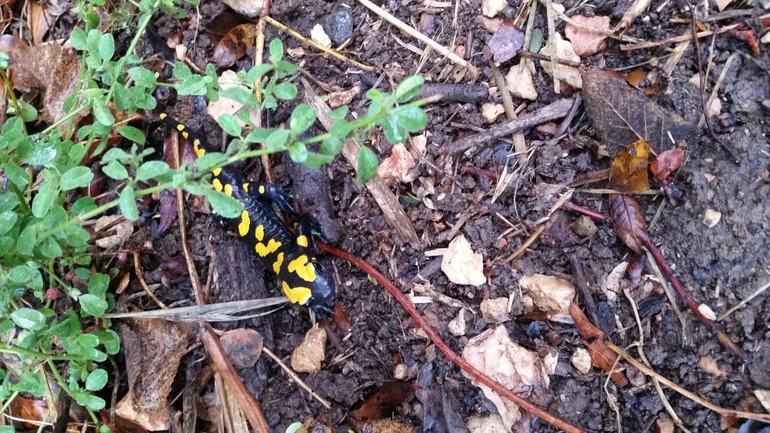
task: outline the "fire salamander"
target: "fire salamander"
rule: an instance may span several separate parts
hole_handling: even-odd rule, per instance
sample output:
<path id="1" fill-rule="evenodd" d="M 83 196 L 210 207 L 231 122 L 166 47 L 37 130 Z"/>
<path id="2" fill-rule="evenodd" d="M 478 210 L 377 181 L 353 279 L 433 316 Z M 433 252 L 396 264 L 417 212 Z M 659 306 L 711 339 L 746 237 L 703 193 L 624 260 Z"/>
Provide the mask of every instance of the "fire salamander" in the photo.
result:
<path id="1" fill-rule="evenodd" d="M 213 168 L 211 182 L 216 191 L 222 191 L 245 205 L 241 217 L 227 220 L 247 245 L 252 248 L 263 263 L 279 277 L 284 293 L 291 302 L 312 308 L 317 314 L 333 313 L 331 305 L 334 301 L 334 285 L 330 274 L 314 256 L 315 242 L 311 220 L 305 219 L 296 226 L 296 234 L 292 233 L 275 212 L 273 205 L 286 212 L 294 212 L 282 187 L 274 184 L 245 182 L 241 172 L 230 167 Z M 213 151 L 208 145 L 204 137 L 164 113 L 159 116 L 163 121 L 180 132 L 182 136 L 190 141 L 198 157 Z"/>

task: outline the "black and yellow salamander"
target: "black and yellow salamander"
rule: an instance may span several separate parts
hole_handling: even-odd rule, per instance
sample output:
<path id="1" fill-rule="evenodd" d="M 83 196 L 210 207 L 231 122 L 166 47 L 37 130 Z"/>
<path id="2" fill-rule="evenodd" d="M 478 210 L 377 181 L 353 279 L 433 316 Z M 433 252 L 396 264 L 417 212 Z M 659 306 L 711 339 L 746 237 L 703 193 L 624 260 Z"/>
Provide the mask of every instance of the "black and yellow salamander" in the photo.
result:
<path id="1" fill-rule="evenodd" d="M 242 203 L 244 207 L 241 217 L 227 220 L 247 245 L 252 248 L 264 265 L 279 277 L 284 293 L 291 302 L 309 307 L 317 313 L 333 313 L 334 293 L 334 284 L 330 274 L 314 256 L 315 242 L 311 221 L 305 219 L 296 226 L 296 234 L 292 233 L 275 212 L 273 205 L 286 212 L 294 212 L 281 186 L 265 183 L 246 183 L 241 172 L 230 167 L 219 167 L 212 171 L 211 183 L 217 191 L 222 191 Z M 159 116 L 164 122 L 177 130 L 184 138 L 188 139 L 198 157 L 212 151 L 203 136 L 163 113 Z"/>

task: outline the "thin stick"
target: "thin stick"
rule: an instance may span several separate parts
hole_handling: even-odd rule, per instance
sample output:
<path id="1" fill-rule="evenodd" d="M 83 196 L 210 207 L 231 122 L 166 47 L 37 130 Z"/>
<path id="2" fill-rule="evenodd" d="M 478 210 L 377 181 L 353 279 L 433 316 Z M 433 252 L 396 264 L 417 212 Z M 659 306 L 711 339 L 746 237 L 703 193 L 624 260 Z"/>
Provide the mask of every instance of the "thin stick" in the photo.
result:
<path id="1" fill-rule="evenodd" d="M 302 388 L 306 391 L 314 398 L 318 401 L 325 407 L 331 410 L 331 406 L 330 402 L 320 396 L 311 388 L 288 366 L 274 353 L 267 348 L 263 347 L 263 352 L 273 359 L 286 373 L 289 377 L 293 380 Z"/>
<path id="2" fill-rule="evenodd" d="M 167 309 L 168 307 L 161 301 L 156 297 L 152 291 L 148 286 L 143 276 L 138 252 L 134 250 L 133 254 L 133 258 L 135 273 L 139 282 L 143 289 L 152 300 L 162 309 Z"/>
<path id="3" fill-rule="evenodd" d="M 528 249 L 529 246 L 541 235 L 545 228 L 545 224 L 541 224 L 533 234 L 513 253 L 504 259 L 501 263 L 507 263 L 515 259 Z"/>
<path id="4" fill-rule="evenodd" d="M 558 62 L 559 57 L 558 52 L 556 35 L 554 11 L 552 5 L 552 0 L 543 0 L 547 14 L 547 18 L 548 38 L 547 43 L 549 46 L 551 53 L 550 60 L 552 68 L 554 87 L 554 91 L 557 95 L 561 93 L 560 88 L 561 79 L 562 75 L 561 71 L 562 69 Z"/>
<path id="5" fill-rule="evenodd" d="M 721 72 L 709 98 L 706 104 L 706 107 L 710 107 L 713 101 L 717 96 L 718 92 L 722 85 L 725 78 L 726 74 L 735 58 L 737 57 L 737 53 L 732 53 L 727 59 L 723 68 Z M 698 128 L 702 127 L 705 120 L 705 115 L 708 113 L 703 113 L 698 124 Z"/>
<path id="6" fill-rule="evenodd" d="M 337 52 L 322 46 L 313 41 L 306 38 L 299 33 L 293 30 L 269 16 L 265 16 L 263 20 L 286 32 L 286 33 L 308 45 L 313 47 L 339 60 L 352 65 L 360 69 L 371 72 L 374 68 L 360 63 L 348 58 Z"/>
<path id="7" fill-rule="evenodd" d="M 669 44 L 671 43 L 680 42 L 693 39 L 691 34 L 673 37 L 658 41 L 643 42 L 634 44 L 624 45 L 620 46 L 622 51 L 631 51 L 641 49 L 651 48 Z M 743 25 L 744 24 L 740 23 L 721 28 L 715 31 L 710 31 L 698 32 L 695 37 L 698 39 L 713 35 L 714 34 L 719 34 L 724 33 Z"/>
<path id="8" fill-rule="evenodd" d="M 431 39 L 410 26 L 407 25 L 383 9 L 368 0 L 357 0 L 363 5 L 379 16 L 406 33 L 424 43 L 432 48 L 455 63 L 463 67 L 472 67 L 470 64 L 449 49 Z"/>
<path id="9" fill-rule="evenodd" d="M 623 350 L 607 340 L 605 345 L 628 362 L 630 364 L 645 374 L 656 379 L 674 391 L 707 408 L 723 416 L 746 419 L 751 419 L 764 422 L 770 422 L 770 414 L 761 414 L 724 408 L 716 405 L 699 397 L 693 393 L 685 389 L 634 359 Z"/>
<path id="10" fill-rule="evenodd" d="M 717 318 L 717 321 L 720 321 L 727 317 L 735 311 L 743 306 L 762 293 L 770 287 L 770 281 L 769 281 L 759 288 L 746 298 L 736 305 L 728 310 Z"/>

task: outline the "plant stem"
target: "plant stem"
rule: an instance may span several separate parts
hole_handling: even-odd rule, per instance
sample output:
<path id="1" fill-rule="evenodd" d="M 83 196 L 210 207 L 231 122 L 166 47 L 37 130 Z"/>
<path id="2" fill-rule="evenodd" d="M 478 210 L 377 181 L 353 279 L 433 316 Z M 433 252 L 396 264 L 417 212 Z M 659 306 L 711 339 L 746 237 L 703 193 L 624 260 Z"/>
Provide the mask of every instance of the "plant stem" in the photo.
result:
<path id="1" fill-rule="evenodd" d="M 47 361 L 52 373 L 61 387 L 73 400 L 77 401 L 76 397 L 70 389 L 64 379 L 58 371 L 56 367 L 53 363 L 52 358 Z M 98 419 L 91 409 L 85 406 L 93 421 L 98 425 L 99 421 Z"/>

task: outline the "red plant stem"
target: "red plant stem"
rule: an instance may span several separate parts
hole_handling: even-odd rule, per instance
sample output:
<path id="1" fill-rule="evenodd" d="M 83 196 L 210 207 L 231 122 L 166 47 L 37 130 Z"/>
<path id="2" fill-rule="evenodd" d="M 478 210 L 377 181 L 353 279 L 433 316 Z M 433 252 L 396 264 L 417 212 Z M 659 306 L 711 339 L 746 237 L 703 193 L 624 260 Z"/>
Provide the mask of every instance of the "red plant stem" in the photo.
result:
<path id="1" fill-rule="evenodd" d="M 607 215 L 603 214 L 573 203 L 569 201 L 566 201 L 563 206 L 565 208 L 571 211 L 588 217 L 596 221 L 603 222 L 611 222 L 611 217 Z"/>
<path id="2" fill-rule="evenodd" d="M 474 175 L 482 175 L 490 179 L 495 181 L 499 179 L 498 175 L 492 172 L 482 169 L 478 169 L 474 167 L 470 166 L 466 166 L 463 171 L 467 174 Z"/>
<path id="3" fill-rule="evenodd" d="M 505 388 L 469 364 L 449 348 L 416 309 L 410 301 L 384 276 L 362 259 L 354 256 L 340 249 L 316 242 L 317 246 L 322 250 L 330 253 L 342 259 L 353 263 L 372 277 L 388 291 L 402 306 L 424 331 L 433 343 L 447 358 L 475 380 L 484 384 L 500 395 L 518 405 L 531 414 L 540 418 L 552 425 L 569 433 L 585 433 L 584 431 L 552 415 Z"/>

